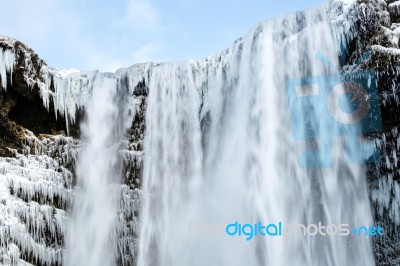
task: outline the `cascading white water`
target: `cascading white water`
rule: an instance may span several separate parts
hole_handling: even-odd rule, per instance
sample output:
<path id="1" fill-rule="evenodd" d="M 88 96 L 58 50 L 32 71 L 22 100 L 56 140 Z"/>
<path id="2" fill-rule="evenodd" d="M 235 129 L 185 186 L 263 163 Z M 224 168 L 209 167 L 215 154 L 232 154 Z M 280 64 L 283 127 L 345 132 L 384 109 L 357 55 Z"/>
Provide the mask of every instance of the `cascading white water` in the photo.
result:
<path id="1" fill-rule="evenodd" d="M 117 169 L 116 136 L 118 108 L 115 97 L 116 91 L 116 80 L 97 75 L 94 85 L 94 91 L 86 109 L 87 118 L 81 126 L 84 143 L 84 147 L 79 156 L 77 164 L 77 189 L 71 219 L 66 237 L 66 250 L 64 254 L 64 264 L 72 266 L 97 266 L 101 265 L 108 266 L 115 264 L 115 244 L 112 240 L 115 232 L 115 222 L 117 203 L 115 185 L 119 182 Z"/>
<path id="2" fill-rule="evenodd" d="M 346 147 L 336 144 L 329 150 L 333 155 L 331 168 L 307 169 L 299 167 L 299 155 L 304 147 L 294 140 L 291 128 L 287 86 L 290 79 L 328 75 L 338 70 L 317 59 L 316 54 L 323 54 L 335 64 L 339 50 L 324 9 L 319 9 L 280 18 L 260 25 L 220 56 L 211 57 L 203 61 L 156 66 L 152 71 L 148 82 L 149 92 L 146 129 L 143 186 L 143 201 L 138 262 L 138 266 L 274 265 L 375 265 L 369 237 L 355 236 L 310 236 L 296 235 L 284 237 L 258 237 L 249 242 L 239 237 L 207 234 L 201 224 L 225 225 L 235 222 L 253 224 L 257 222 L 295 224 L 348 224 L 352 226 L 370 225 L 372 221 L 363 166 L 347 163 Z M 304 107 L 301 112 L 316 119 L 319 136 L 337 130 L 335 124 L 331 124 L 319 115 L 320 110 Z M 328 156 L 323 151 L 319 156 Z M 321 149 L 328 148 L 322 144 Z"/>

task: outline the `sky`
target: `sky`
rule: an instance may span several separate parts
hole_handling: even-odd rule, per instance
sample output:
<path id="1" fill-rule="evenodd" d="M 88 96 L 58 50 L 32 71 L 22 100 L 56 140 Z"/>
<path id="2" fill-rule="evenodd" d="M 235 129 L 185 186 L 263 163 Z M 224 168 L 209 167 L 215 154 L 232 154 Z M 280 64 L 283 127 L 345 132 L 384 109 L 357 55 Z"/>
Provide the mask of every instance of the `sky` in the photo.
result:
<path id="1" fill-rule="evenodd" d="M 174 61 L 202 58 L 228 48 L 234 40 L 244 35 L 259 22 L 271 19 L 280 15 L 323 5 L 326 0 L 232 0 L 228 1 L 208 0 L 55 0 L 2 0 L 1 9 L 0 34 L 18 39 L 33 49 L 44 60 L 50 65 L 58 69 L 73 68 L 88 70 L 114 71 L 121 67 L 127 67 L 136 63 Z"/>

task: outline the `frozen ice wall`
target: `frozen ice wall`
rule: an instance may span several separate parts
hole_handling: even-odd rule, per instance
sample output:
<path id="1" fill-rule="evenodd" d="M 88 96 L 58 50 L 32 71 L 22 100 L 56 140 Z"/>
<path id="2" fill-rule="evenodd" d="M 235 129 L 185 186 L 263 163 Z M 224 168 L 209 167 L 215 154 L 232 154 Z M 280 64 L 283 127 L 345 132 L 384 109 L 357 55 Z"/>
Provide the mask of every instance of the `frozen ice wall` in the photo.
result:
<path id="1" fill-rule="evenodd" d="M 66 226 L 68 219 L 68 214 L 65 210 L 71 206 L 73 198 L 73 173 L 63 166 L 75 163 L 77 147 L 79 143 L 71 138 L 59 136 L 47 136 L 39 140 L 30 132 L 26 132 L 26 145 L 24 154 L 15 153 L 15 158 L 0 158 L 0 265 L 31 265 L 25 261 L 42 265 L 60 265 L 62 258 L 63 239 L 66 231 Z"/>

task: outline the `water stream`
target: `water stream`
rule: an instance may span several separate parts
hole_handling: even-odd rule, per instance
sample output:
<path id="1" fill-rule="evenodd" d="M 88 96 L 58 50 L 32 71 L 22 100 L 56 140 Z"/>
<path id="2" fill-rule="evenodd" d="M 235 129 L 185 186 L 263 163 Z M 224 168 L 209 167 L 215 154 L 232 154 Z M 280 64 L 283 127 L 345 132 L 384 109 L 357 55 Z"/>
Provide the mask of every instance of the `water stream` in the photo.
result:
<path id="1" fill-rule="evenodd" d="M 78 185 L 74 202 L 73 210 L 66 237 L 66 251 L 64 255 L 64 264 L 71 266 L 86 266 L 115 265 L 115 238 L 115 219 L 117 211 L 117 192 L 115 184 L 120 183 L 118 168 L 117 169 L 116 143 L 119 139 L 116 133 L 118 128 L 117 123 L 118 108 L 115 96 L 116 92 L 116 80 L 98 75 L 94 83 L 94 91 L 86 110 L 88 118 L 81 125 L 81 132 L 85 143 L 79 157 L 77 165 L 77 179 Z"/>

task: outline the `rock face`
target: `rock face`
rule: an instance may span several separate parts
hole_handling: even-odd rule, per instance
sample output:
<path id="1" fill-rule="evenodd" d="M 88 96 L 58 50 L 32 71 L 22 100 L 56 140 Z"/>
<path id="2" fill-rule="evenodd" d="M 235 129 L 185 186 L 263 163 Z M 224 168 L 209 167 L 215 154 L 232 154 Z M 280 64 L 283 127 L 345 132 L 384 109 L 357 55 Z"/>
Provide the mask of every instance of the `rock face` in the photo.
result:
<path id="1" fill-rule="evenodd" d="M 350 49 L 342 55 L 343 71 L 373 70 L 377 76 L 380 104 L 383 126 L 382 132 L 371 134 L 366 134 L 367 138 L 374 139 L 381 151 L 382 160 L 379 165 L 368 165 L 368 177 L 370 194 L 376 223 L 386 227 L 387 235 L 381 238 L 376 238 L 374 247 L 378 265 L 397 265 L 400 261 L 400 236 L 399 232 L 400 218 L 400 174 L 398 162 L 400 147 L 400 140 L 398 130 L 400 124 L 399 87 L 400 54 L 399 43 L 400 32 L 399 13 L 400 1 L 356 1 L 350 8 L 347 19 L 352 23 L 351 30 L 354 36 L 348 40 Z M 368 54 L 368 58 L 362 58 L 362 54 Z"/>
<path id="2" fill-rule="evenodd" d="M 34 52 L 18 41 L 6 38 L 0 41 L 0 48 L 4 51 L 15 51 L 16 60 L 12 75 L 2 76 L 2 83 L 7 85 L 5 89 L 1 84 L 0 104 L 1 108 L 0 127 L 0 132 L 2 137 L 0 140 L 0 156 L 10 156 L 11 154 L 7 147 L 16 149 L 20 152 L 22 148 L 22 143 L 24 135 L 23 129 L 27 129 L 31 131 L 36 135 L 45 134 L 65 134 L 66 130 L 66 125 L 65 118 L 58 115 L 58 120 L 53 110 L 46 110 L 39 92 L 38 86 L 35 83 L 32 87 L 25 78 L 28 76 L 33 79 L 40 79 L 39 74 L 42 67 L 45 64 Z M 79 127 L 75 124 L 71 130 L 71 136 L 79 137 Z M 28 61 L 30 70 L 26 68 Z"/>
<path id="3" fill-rule="evenodd" d="M 98 72 L 57 71 L 50 67 L 25 45 L 13 39 L 1 37 L 0 42 L 0 248 L 0 264 L 13 265 L 61 265 L 64 228 L 73 196 L 75 159 L 80 145 L 79 123 L 84 117 L 84 107 L 92 89 L 93 82 Z M 400 265 L 400 168 L 398 160 L 400 156 L 400 139 L 398 129 L 400 122 L 399 94 L 400 90 L 400 1 L 385 0 L 359 0 L 355 1 L 331 1 L 329 11 L 333 23 L 338 23 L 346 34 L 347 49 L 340 54 L 341 67 L 344 72 L 363 70 L 374 70 L 377 76 L 383 127 L 382 132 L 365 134 L 366 138 L 373 140 L 380 149 L 383 158 L 379 165 L 368 165 L 368 184 L 376 222 L 385 228 L 386 236 L 375 238 L 374 247 L 377 265 Z M 123 167 L 118 227 L 118 261 L 120 265 L 135 265 L 136 261 L 141 178 L 143 159 L 143 141 L 145 133 L 145 117 L 147 102 L 148 83 L 154 64 L 142 64 L 118 71 L 114 74 L 118 81 L 118 101 L 129 107 L 123 111 L 131 118 L 125 139 L 120 148 Z M 206 123 L 208 117 L 204 116 L 202 125 Z M 205 129 L 203 138 L 207 138 Z"/>

